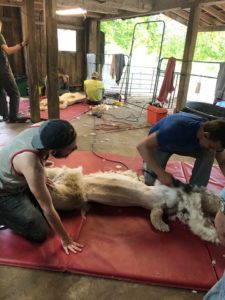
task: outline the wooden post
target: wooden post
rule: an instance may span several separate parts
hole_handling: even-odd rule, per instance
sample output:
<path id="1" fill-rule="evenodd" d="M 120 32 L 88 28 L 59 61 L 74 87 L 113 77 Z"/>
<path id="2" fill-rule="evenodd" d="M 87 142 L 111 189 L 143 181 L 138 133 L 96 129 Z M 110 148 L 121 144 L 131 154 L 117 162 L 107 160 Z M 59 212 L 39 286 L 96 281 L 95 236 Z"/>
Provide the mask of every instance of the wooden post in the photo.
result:
<path id="1" fill-rule="evenodd" d="M 181 110 L 185 105 L 186 103 L 189 84 L 190 78 L 189 74 L 191 73 L 192 64 L 191 61 L 193 60 L 196 41 L 197 37 L 199 20 L 200 18 L 200 6 L 196 6 L 191 8 L 190 12 L 188 25 L 186 37 L 185 46 L 182 65 L 181 72 L 179 87 L 177 98 L 177 102 L 176 106 L 177 110 Z"/>
<path id="2" fill-rule="evenodd" d="M 46 44 L 46 52 L 47 58 L 46 56 L 47 74 L 47 87 L 48 109 L 48 115 L 49 119 L 59 118 L 59 107 L 58 84 L 58 50 L 57 31 L 56 8 L 56 0 L 44 0 L 45 22 Z"/>
<path id="3" fill-rule="evenodd" d="M 100 72 L 99 63 L 100 65 L 100 24 L 99 20 L 95 20 L 91 19 L 89 21 L 88 42 L 88 52 L 90 53 L 94 53 L 96 56 L 96 63 L 95 70 L 99 72 Z"/>
<path id="4" fill-rule="evenodd" d="M 29 39 L 29 45 L 24 48 L 25 54 L 25 59 L 26 71 L 28 79 L 30 106 L 31 121 L 35 123 L 40 121 L 40 110 L 39 103 L 38 82 L 37 55 L 36 47 L 35 28 L 34 0 L 25 0 L 22 8 L 21 15 L 23 35 L 23 39 Z"/>

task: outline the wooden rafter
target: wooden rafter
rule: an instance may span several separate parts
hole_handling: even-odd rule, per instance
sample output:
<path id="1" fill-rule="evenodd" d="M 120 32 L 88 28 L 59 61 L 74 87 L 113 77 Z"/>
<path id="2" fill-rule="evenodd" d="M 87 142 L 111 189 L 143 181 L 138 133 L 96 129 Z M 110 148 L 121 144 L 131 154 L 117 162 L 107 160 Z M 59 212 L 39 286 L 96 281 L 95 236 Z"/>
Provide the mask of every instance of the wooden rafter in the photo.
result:
<path id="1" fill-rule="evenodd" d="M 174 13 L 173 14 L 177 15 L 182 19 L 186 21 L 185 23 L 187 23 L 189 19 L 189 12 L 185 10 L 176 10 L 172 12 Z M 205 26 L 205 21 L 204 23 L 201 19 L 199 22 L 199 26 Z"/>
<path id="2" fill-rule="evenodd" d="M 169 12 L 164 12 L 164 16 L 165 15 L 178 22 L 186 26 L 188 22 L 187 21 L 187 20 L 174 13 L 175 12 L 167 11 Z"/>
<path id="3" fill-rule="evenodd" d="M 212 16 L 213 16 L 217 19 L 223 23 L 225 22 L 225 14 L 217 10 L 212 7 L 206 6 L 208 7 L 202 7 L 202 9 Z"/>
<path id="4" fill-rule="evenodd" d="M 185 20 L 188 20 L 189 18 L 189 12 L 188 12 L 184 10 L 175 10 L 174 13 L 175 14 L 179 16 Z"/>
<path id="5" fill-rule="evenodd" d="M 222 4 L 217 4 L 217 6 L 221 8 L 223 10 L 225 10 L 225 3 L 220 3 Z"/>
<path id="6" fill-rule="evenodd" d="M 209 25 L 221 25 L 221 22 L 205 13 L 202 11 L 200 15 L 200 19 L 204 22 Z"/>
<path id="7" fill-rule="evenodd" d="M 220 26 L 216 25 L 213 25 L 209 26 L 200 26 L 199 29 L 200 32 L 219 31 L 225 31 L 225 25 L 218 25 Z"/>

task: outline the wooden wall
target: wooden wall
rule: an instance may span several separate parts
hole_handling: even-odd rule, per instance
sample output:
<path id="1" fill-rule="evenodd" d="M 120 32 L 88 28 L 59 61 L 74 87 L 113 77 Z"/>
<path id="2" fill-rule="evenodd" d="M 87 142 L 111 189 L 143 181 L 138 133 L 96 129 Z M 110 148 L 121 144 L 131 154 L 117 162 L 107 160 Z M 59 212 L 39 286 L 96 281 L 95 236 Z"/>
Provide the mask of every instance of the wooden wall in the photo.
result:
<path id="1" fill-rule="evenodd" d="M 64 69 L 64 70 L 70 77 L 70 85 L 78 84 L 82 84 L 84 79 L 85 59 L 84 34 L 84 22 L 82 18 L 76 18 L 68 20 L 63 20 L 59 18 L 58 28 L 65 28 L 77 30 L 77 52 L 59 52 L 58 57 L 58 66 Z M 21 24 L 21 12 L 20 8 L 14 7 L 0 7 L 0 18 L 3 22 L 3 28 L 2 32 L 5 37 L 6 41 L 9 46 L 19 43 L 22 39 Z M 42 9 L 35 12 L 36 36 L 38 70 L 39 79 L 44 80 L 46 73 L 46 46 L 44 28 L 44 18 Z M 24 56 L 22 51 L 17 52 L 19 53 L 14 54 L 9 57 L 10 62 L 14 75 L 25 75 L 26 71 L 25 72 Z"/>
<path id="2" fill-rule="evenodd" d="M 20 10 L 19 8 L 7 7 L 0 7 L 0 18 L 3 22 L 2 33 L 4 36 L 8 45 L 8 46 L 12 46 L 22 41 L 21 21 L 20 16 Z M 9 61 L 11 65 L 12 70 L 15 75 L 21 75 L 25 74 L 25 68 L 23 52 L 19 50 L 19 52 L 9 56 Z"/>

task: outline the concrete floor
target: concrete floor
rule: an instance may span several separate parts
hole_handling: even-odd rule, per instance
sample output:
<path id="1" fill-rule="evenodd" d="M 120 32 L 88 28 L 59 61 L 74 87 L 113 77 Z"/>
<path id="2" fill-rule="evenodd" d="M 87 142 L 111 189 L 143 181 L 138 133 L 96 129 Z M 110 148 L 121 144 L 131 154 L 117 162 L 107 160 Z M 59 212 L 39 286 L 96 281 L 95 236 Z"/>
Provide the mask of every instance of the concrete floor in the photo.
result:
<path id="1" fill-rule="evenodd" d="M 127 300 L 145 299 L 158 300 L 187 300 L 191 299 L 196 300 L 203 298 L 204 293 L 189 290 L 147 285 L 115 280 L 90 277 L 71 274 L 60 272 L 55 272 L 36 270 L 7 266 L 0 266 L 0 300 L 38 300 L 42 299 L 51 300 L 105 300 Z M 146 136 L 149 125 L 146 121 L 146 111 L 131 106 L 120 108 L 107 111 L 101 119 L 86 114 L 72 121 L 78 133 L 78 146 L 79 150 L 89 150 L 102 151 L 130 156 L 137 156 L 136 144 Z M 5 124 L 3 121 L 0 125 L 0 147 L 9 141 L 22 130 L 31 124 Z M 116 128 L 116 132 L 100 130 L 95 130 L 95 126 L 106 126 L 107 122 L 107 128 Z M 137 128 L 132 130 L 120 129 L 128 126 Z M 124 125 L 125 121 L 128 125 Z M 178 156 L 177 159 L 182 159 Z"/>

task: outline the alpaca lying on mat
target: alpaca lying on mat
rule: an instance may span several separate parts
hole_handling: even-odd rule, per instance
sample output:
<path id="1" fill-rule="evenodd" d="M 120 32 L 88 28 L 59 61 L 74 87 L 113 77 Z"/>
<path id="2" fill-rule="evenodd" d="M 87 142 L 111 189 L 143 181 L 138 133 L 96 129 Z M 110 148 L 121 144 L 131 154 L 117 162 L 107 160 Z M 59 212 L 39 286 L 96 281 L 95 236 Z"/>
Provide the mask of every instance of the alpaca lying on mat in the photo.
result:
<path id="1" fill-rule="evenodd" d="M 154 186 L 148 186 L 139 180 L 135 172 L 130 171 L 120 172 L 100 172 L 87 175 L 82 175 L 82 168 L 78 168 L 72 169 L 64 167 L 65 168 L 46 168 L 46 175 L 54 182 L 54 187 L 48 187 L 52 196 L 54 205 L 57 210 L 68 210 L 77 209 L 86 210 L 88 206 L 88 202 L 92 201 L 108 205 L 125 207 L 128 206 L 139 206 L 151 211 L 150 216 L 151 222 L 155 229 L 164 232 L 169 231 L 169 226 L 162 219 L 164 213 L 169 214 L 171 210 L 175 211 L 175 215 L 179 220 L 188 225 L 192 232 L 204 240 L 212 242 L 219 242 L 215 229 L 210 218 L 214 218 L 219 208 L 219 196 L 214 192 L 205 189 L 205 188 L 193 190 L 187 194 L 182 187 L 177 188 L 173 188 L 158 184 Z"/>
<path id="2" fill-rule="evenodd" d="M 59 97 L 59 107 L 60 109 L 64 109 L 68 107 L 70 105 L 72 105 L 76 103 L 79 103 L 85 100 L 86 98 L 87 97 L 83 94 L 78 92 L 74 93 L 71 93 L 69 92 L 64 94 L 60 96 Z M 47 110 L 48 108 L 48 100 L 45 96 L 40 102 L 40 110 L 43 111 Z"/>

